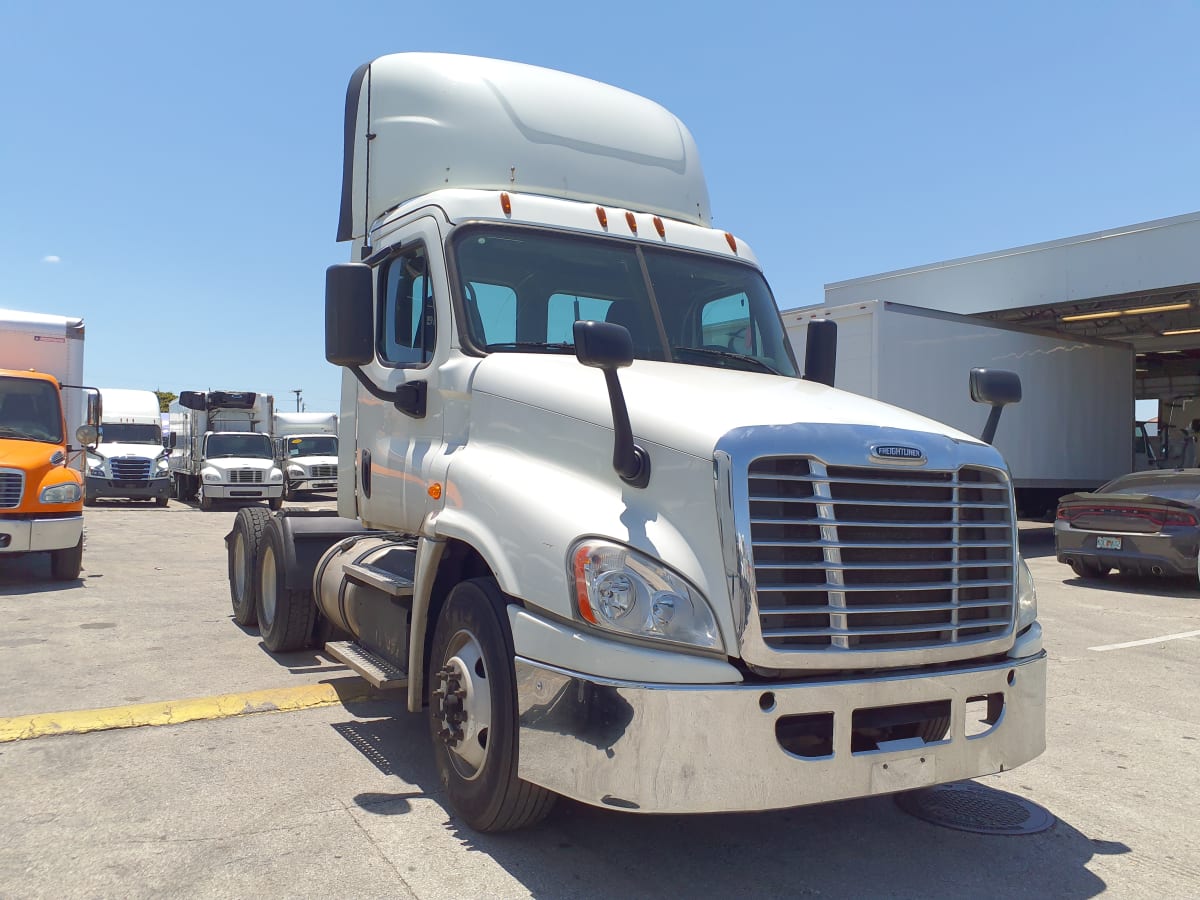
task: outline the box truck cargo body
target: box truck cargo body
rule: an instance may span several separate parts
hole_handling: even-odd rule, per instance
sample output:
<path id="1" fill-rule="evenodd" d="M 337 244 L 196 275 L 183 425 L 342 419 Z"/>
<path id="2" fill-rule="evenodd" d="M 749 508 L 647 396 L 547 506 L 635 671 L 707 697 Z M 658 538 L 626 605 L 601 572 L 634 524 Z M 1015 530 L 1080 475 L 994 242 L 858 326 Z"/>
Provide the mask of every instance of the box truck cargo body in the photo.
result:
<path id="1" fill-rule="evenodd" d="M 1134 418 L 1134 351 L 1130 345 L 1068 337 L 1017 328 L 1008 324 L 883 301 L 866 301 L 835 307 L 816 307 L 785 311 L 782 316 L 794 348 L 803 348 L 808 323 L 817 319 L 833 320 L 838 325 L 837 387 L 906 408 L 970 434 L 980 434 L 988 411 L 972 401 L 959 374 L 972 366 L 1012 370 L 1020 376 L 1025 388 L 1021 402 L 1007 411 L 993 442 L 1007 460 L 1022 509 L 1032 514 L 1047 509 L 1060 494 L 1093 488 L 1134 469 L 1129 427 Z"/>
<path id="2" fill-rule="evenodd" d="M 84 325 L 82 319 L 0 309 L 0 546 L 0 561 L 21 553 L 49 552 L 53 577 L 59 580 L 75 580 L 81 571 L 83 546 L 83 475 L 81 469 L 85 444 L 93 445 L 100 409 L 98 393 L 82 386 Z"/>
<path id="3" fill-rule="evenodd" d="M 92 505 L 100 498 L 142 499 L 153 500 L 160 506 L 166 506 L 172 489 L 167 450 L 164 446 L 160 405 L 157 394 L 148 390 L 101 388 L 103 415 L 99 444 L 88 452 L 85 494 L 85 505 Z"/>

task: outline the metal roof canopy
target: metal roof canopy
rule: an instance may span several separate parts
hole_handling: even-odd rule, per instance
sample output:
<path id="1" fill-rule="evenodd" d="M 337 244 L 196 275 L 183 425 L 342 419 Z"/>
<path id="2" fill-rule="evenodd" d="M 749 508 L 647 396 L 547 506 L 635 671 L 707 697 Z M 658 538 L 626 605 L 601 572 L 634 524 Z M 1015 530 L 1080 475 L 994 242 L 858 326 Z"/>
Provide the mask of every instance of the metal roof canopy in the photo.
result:
<path id="1" fill-rule="evenodd" d="M 1141 398 L 1200 393 L 1200 212 L 828 284 L 825 288 L 825 305 L 839 305 L 868 300 L 881 300 L 1016 323 L 1062 334 L 1132 343 L 1137 353 L 1137 396 Z"/>

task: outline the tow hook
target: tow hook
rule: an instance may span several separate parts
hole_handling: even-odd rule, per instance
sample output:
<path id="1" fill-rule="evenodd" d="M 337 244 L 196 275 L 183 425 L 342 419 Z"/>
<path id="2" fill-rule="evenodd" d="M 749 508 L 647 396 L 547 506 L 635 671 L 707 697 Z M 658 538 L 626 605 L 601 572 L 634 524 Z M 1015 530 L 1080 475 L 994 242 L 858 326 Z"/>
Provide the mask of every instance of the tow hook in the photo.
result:
<path id="1" fill-rule="evenodd" d="M 456 667 L 446 665 L 436 673 L 438 686 L 432 693 L 438 706 L 439 719 L 443 724 L 437 735 L 450 747 L 456 747 L 464 738 L 462 726 L 466 716 L 463 703 L 467 691 L 462 687 L 460 677 Z"/>

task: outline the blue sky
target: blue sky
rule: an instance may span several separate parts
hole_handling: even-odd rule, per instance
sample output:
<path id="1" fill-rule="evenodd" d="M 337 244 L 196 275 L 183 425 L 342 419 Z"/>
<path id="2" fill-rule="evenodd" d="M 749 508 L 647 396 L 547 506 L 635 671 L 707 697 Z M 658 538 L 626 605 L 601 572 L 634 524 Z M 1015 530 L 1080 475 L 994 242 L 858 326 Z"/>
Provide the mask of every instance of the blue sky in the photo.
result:
<path id="1" fill-rule="evenodd" d="M 266 391 L 289 409 L 299 387 L 309 410 L 337 409 L 339 375 L 323 360 L 323 271 L 349 254 L 335 239 L 345 86 L 354 67 L 384 53 L 424 49 L 494 56 L 572 71 L 648 96 L 679 115 L 697 137 L 718 227 L 736 232 L 755 249 L 783 309 L 821 302 L 824 283 L 1200 210 L 1196 160 L 1200 137 L 1200 6 L 1196 2 L 1116 3 L 625 3 L 320 4 L 316 3 L 40 3 L 0 1 L 0 306 L 85 317 L 88 330 L 85 370 L 93 385 L 171 389 L 220 388 Z"/>

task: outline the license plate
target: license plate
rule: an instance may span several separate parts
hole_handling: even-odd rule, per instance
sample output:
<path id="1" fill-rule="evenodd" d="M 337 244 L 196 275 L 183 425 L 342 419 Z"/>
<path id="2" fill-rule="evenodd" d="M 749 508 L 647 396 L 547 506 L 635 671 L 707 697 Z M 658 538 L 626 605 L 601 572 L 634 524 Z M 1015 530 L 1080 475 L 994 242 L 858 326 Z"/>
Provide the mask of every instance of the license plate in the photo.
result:
<path id="1" fill-rule="evenodd" d="M 1096 549 L 1119 550 L 1122 548 L 1122 538 L 1118 537 L 1102 536 L 1096 537 Z"/>

